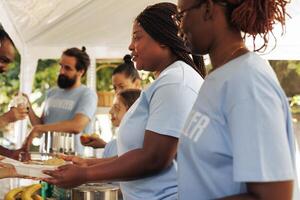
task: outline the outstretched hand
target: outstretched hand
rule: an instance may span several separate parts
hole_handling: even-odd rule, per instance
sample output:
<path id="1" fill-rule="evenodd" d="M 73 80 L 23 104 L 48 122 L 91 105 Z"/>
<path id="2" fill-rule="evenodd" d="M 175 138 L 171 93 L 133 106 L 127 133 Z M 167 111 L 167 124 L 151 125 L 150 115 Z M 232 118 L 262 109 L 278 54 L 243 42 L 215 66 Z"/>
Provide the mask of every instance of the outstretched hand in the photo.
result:
<path id="1" fill-rule="evenodd" d="M 86 173 L 87 169 L 88 168 L 77 165 L 71 164 L 69 164 L 61 166 L 56 170 L 46 170 L 42 172 L 52 177 L 43 179 L 43 181 L 56 185 L 59 187 L 64 188 L 71 188 L 76 187 L 87 182 L 87 177 Z"/>

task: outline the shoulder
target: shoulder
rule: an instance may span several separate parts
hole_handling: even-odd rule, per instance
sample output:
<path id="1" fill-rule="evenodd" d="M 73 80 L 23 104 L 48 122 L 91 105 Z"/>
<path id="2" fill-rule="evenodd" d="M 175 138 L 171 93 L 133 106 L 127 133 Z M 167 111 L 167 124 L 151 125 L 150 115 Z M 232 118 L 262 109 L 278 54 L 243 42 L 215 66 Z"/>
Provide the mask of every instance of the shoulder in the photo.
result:
<path id="1" fill-rule="evenodd" d="M 163 71 L 161 73 L 157 79 L 151 84 L 149 88 L 147 88 L 145 92 L 148 93 L 153 93 L 157 90 L 161 88 L 172 88 L 177 87 L 178 91 L 182 88 L 190 88 L 198 92 L 203 81 L 202 77 L 190 66 L 184 62 L 182 61 L 176 61 L 168 67 Z"/>
<path id="2" fill-rule="evenodd" d="M 190 66 L 184 62 L 182 61 L 176 61 L 164 70 L 157 79 L 161 84 L 166 83 L 182 83 L 187 76 L 198 79 L 201 78 L 199 74 Z"/>
<path id="3" fill-rule="evenodd" d="M 223 66 L 223 67 L 210 77 L 208 78 L 212 78 L 216 77 L 219 80 L 223 80 L 225 85 L 232 87 L 244 89 L 251 89 L 263 86 L 272 85 L 279 85 L 278 80 L 274 71 L 268 62 L 255 53 L 250 52 L 245 54 Z"/>
<path id="4" fill-rule="evenodd" d="M 88 86 L 82 85 L 81 88 L 80 92 L 84 95 L 82 96 L 88 96 L 97 97 L 96 91 L 92 90 L 93 89 L 86 87 Z"/>
<path id="5" fill-rule="evenodd" d="M 60 88 L 56 87 L 52 87 L 54 88 L 50 88 L 46 93 L 46 95 L 49 96 L 47 97 L 52 96 L 60 90 Z"/>

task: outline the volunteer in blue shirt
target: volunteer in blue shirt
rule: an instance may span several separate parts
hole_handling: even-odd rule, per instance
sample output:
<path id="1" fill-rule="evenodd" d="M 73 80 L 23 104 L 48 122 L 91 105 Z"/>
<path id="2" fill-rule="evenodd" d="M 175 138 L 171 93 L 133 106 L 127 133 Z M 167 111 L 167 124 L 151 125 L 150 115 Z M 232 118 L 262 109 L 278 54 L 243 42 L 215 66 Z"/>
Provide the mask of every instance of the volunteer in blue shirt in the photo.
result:
<path id="1" fill-rule="evenodd" d="M 257 45 L 255 50 L 264 50 L 268 43 L 269 36 L 273 28 L 273 24 L 278 22 L 284 26 L 286 17 L 285 8 L 287 1 L 281 0 L 276 1 L 268 0 L 253 1 L 245 0 L 178 0 L 179 15 L 173 16 L 180 28 L 180 32 L 192 45 L 193 53 L 202 54 L 209 54 L 213 69 L 211 73 L 207 76 L 180 138 L 178 154 L 179 192 L 179 199 L 185 200 L 232 199 L 264 199 L 281 200 L 298 199 L 295 195 L 297 183 L 296 179 L 294 138 L 289 107 L 286 96 L 280 85 L 274 72 L 268 62 L 246 48 L 241 32 L 253 37 L 262 36 L 264 40 L 262 46 Z"/>
<path id="2" fill-rule="evenodd" d="M 174 159 L 177 152 L 177 148 L 178 138 L 181 133 L 185 121 L 194 103 L 203 80 L 198 72 L 199 70 L 193 62 L 188 54 L 189 52 L 184 45 L 183 40 L 177 35 L 178 29 L 171 17 L 173 14 L 177 13 L 176 6 L 170 3 L 160 3 L 148 7 L 137 17 L 133 25 L 132 40 L 129 49 L 132 51 L 133 59 L 138 70 L 153 71 L 158 72 L 158 76 L 154 82 L 142 93 L 140 97 L 131 107 L 125 115 L 121 123 L 117 140 L 118 148 L 118 157 L 103 159 L 99 164 L 87 167 L 72 165 L 66 165 L 61 167 L 55 171 L 46 171 L 46 173 L 52 176 L 48 181 L 62 187 L 73 187 L 86 182 L 96 182 L 106 180 L 122 180 L 120 184 L 124 199 L 136 200 L 145 199 L 149 200 L 166 199 L 177 199 L 177 182 L 176 169 L 174 163 Z"/>

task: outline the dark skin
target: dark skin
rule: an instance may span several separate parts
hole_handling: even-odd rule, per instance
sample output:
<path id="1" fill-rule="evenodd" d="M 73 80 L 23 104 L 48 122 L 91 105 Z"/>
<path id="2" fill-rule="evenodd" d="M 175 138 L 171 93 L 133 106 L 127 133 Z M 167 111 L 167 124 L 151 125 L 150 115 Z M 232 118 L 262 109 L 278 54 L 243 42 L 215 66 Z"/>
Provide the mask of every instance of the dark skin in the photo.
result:
<path id="1" fill-rule="evenodd" d="M 54 177 L 46 180 L 48 182 L 64 188 L 71 188 L 87 182 L 96 182 L 108 180 L 120 180 L 125 181 L 142 178 L 148 176 L 155 174 L 169 166 L 176 154 L 178 139 L 166 136 L 163 136 L 151 131 L 146 130 L 143 148 L 130 151 L 119 157 L 108 158 L 102 161 L 101 160 L 96 164 L 86 167 L 78 165 L 66 165 L 61 167 L 56 171 L 45 171 L 45 173 Z M 78 173 L 79 169 L 82 173 Z"/>
<path id="2" fill-rule="evenodd" d="M 209 54 L 212 63 L 213 69 L 217 69 L 227 62 L 235 58 L 248 52 L 242 39 L 240 31 L 231 27 L 228 23 L 225 16 L 225 8 L 215 3 L 211 0 L 208 0 L 207 3 L 203 3 L 201 6 L 186 12 L 182 20 L 180 27 L 188 39 L 192 44 L 194 53 Z M 287 200 L 292 199 L 293 187 L 293 181 L 287 180 L 288 181 L 265 182 L 246 182 L 248 192 L 249 193 L 220 198 L 226 200 Z M 197 4 L 198 0 L 178 0 L 178 7 L 179 11 L 185 10 Z M 198 23 L 198 26 L 194 25 Z"/>
<path id="3" fill-rule="evenodd" d="M 142 148 L 131 150 L 119 157 L 115 157 L 102 160 L 98 160 L 97 164 L 88 166 L 76 165 L 66 165 L 61 167 L 55 171 L 44 171 L 47 174 L 53 177 L 45 180 L 48 182 L 65 188 L 74 187 L 87 182 L 93 182 L 121 180 L 125 181 L 130 180 L 138 179 L 156 174 L 170 166 L 176 154 L 177 148 L 178 138 L 163 135 L 149 130 L 145 130 L 144 142 Z M 133 38 L 129 48 L 134 56 L 134 60 L 138 69 L 161 72 L 172 63 L 176 60 L 169 48 L 162 45 L 153 40 L 137 23 L 134 23 L 133 30 Z M 82 173 L 78 173 L 79 170 Z"/>
<path id="4" fill-rule="evenodd" d="M 5 38 L 4 39 L 0 41 L 1 42 L 0 51 L 0 73 L 4 73 L 8 71 L 9 69 L 9 64 L 10 64 L 14 61 L 15 55 L 15 48 L 9 39 Z M 0 127 L 3 127 L 13 122 L 24 119 L 28 114 L 28 112 L 26 108 L 22 108 L 22 107 L 15 108 L 13 107 L 7 112 L 0 116 Z M 6 156 L 14 159 L 19 160 L 19 156 L 22 151 L 23 153 L 23 149 L 13 150 L 8 149 L 4 147 L 0 146 L 0 155 Z"/>
<path id="5" fill-rule="evenodd" d="M 15 49 L 13 45 L 10 41 L 9 39 L 5 38 L 1 41 L 0 52 L 0 73 L 7 72 L 9 67 L 9 64 L 13 62 L 15 57 Z"/>

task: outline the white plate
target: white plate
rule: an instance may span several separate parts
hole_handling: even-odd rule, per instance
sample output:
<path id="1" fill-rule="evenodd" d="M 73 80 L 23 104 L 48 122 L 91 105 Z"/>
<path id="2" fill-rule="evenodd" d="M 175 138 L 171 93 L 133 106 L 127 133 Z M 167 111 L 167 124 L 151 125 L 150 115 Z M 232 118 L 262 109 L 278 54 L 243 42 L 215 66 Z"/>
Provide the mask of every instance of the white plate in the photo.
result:
<path id="1" fill-rule="evenodd" d="M 17 161 L 9 158 L 6 158 L 0 161 L 1 162 L 13 165 L 15 168 L 17 173 L 21 175 L 33 177 L 40 178 L 45 178 L 50 177 L 42 172 L 44 170 L 53 170 L 57 169 L 58 166 L 54 166 L 37 164 L 28 164 Z"/>

